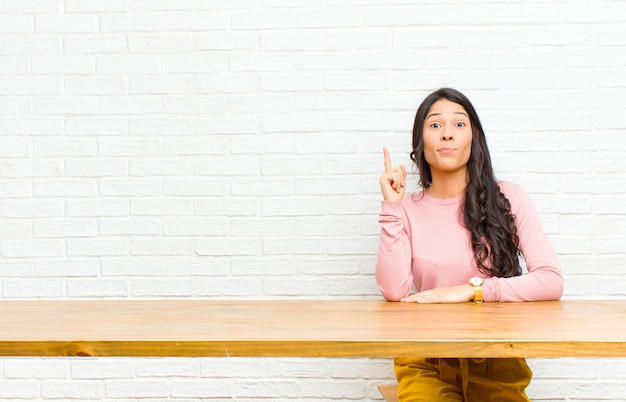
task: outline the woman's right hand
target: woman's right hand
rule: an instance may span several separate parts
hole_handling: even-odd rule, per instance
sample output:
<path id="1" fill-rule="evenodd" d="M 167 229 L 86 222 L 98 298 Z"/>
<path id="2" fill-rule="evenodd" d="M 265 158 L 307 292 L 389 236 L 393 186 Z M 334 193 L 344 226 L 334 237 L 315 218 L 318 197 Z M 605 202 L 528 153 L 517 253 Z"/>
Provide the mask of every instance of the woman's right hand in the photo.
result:
<path id="1" fill-rule="evenodd" d="M 404 196 L 406 185 L 406 177 L 407 175 L 405 165 L 400 165 L 396 167 L 392 167 L 388 149 L 383 147 L 385 171 L 380 177 L 379 181 L 381 188 L 383 199 L 389 201 L 400 202 Z"/>

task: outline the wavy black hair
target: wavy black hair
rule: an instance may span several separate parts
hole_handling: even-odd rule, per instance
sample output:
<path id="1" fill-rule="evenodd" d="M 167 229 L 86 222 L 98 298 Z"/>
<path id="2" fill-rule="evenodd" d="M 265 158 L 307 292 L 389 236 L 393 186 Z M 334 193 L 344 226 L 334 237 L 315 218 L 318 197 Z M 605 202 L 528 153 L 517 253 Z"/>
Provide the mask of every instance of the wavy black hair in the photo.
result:
<path id="1" fill-rule="evenodd" d="M 519 240 L 515 223 L 515 217 L 512 213 L 509 200 L 505 197 L 496 181 L 484 132 L 476 111 L 467 97 L 457 90 L 449 88 L 442 88 L 427 96 L 420 105 L 416 113 L 413 131 L 413 149 L 410 156 L 417 168 L 419 176 L 419 183 L 425 190 L 432 185 L 432 174 L 424 154 L 423 129 L 428 112 L 435 102 L 445 99 L 460 105 L 465 109 L 470 120 L 472 132 L 471 154 L 467 166 L 467 183 L 463 208 L 463 223 L 470 233 L 473 252 L 478 269 L 486 275 L 501 277 L 511 277 L 521 275 L 522 271 L 519 262 Z"/>

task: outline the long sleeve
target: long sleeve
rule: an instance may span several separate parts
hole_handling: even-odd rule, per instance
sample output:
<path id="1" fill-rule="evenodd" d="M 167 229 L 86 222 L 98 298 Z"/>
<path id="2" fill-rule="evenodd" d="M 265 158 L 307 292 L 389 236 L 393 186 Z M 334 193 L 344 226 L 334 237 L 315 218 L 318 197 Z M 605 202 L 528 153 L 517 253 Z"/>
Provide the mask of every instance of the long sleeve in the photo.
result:
<path id="1" fill-rule="evenodd" d="M 412 254 L 411 249 L 411 241 L 407 227 L 409 222 L 402 202 L 382 201 L 380 219 L 381 231 L 375 275 L 378 286 L 384 298 L 389 301 L 398 301 L 402 298 L 408 296 L 411 290 L 413 278 L 411 271 Z"/>
<path id="2" fill-rule="evenodd" d="M 501 186 L 511 205 L 512 212 L 515 216 L 519 240 L 519 247 L 526 264 L 527 274 L 511 278 L 486 278 L 483 287 L 483 297 L 485 301 L 524 301 L 557 300 L 563 295 L 563 278 L 559 263 L 557 254 L 543 228 L 538 215 L 528 195 L 520 186 L 502 181 Z"/>

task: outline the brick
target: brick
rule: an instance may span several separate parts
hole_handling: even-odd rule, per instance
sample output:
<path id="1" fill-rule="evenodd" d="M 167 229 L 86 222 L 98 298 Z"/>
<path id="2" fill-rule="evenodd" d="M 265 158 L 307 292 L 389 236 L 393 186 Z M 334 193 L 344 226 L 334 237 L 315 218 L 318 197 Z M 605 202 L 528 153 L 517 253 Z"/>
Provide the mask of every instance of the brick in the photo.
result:
<path id="1" fill-rule="evenodd" d="M 194 93 L 245 93 L 257 91 L 259 87 L 259 79 L 256 75 L 248 74 L 213 74 L 209 75 L 202 75 L 194 78 Z"/>
<path id="2" fill-rule="evenodd" d="M 163 185 L 161 179 L 144 178 L 118 179 L 113 179 L 105 178 L 100 180 L 100 184 L 99 187 L 101 195 L 110 196 L 158 196 L 162 194 L 162 187 Z"/>
<path id="3" fill-rule="evenodd" d="M 263 250 L 264 254 L 273 255 L 322 255 L 326 253 L 327 248 L 326 239 L 322 237 L 298 237 L 294 238 L 274 237 L 267 237 L 263 239 Z"/>
<path id="4" fill-rule="evenodd" d="M 87 96 L 80 97 L 72 96 L 56 96 L 54 97 L 34 97 L 33 108 L 36 114 L 60 114 L 65 115 L 88 114 L 97 114 L 98 106 L 95 99 Z"/>
<path id="5" fill-rule="evenodd" d="M 261 249 L 261 245 L 259 240 L 255 238 L 218 238 L 216 239 L 199 239 L 195 240 L 195 252 L 201 256 L 205 255 L 212 256 L 243 256 L 258 255 Z"/>
<path id="6" fill-rule="evenodd" d="M 193 138 L 182 138 L 174 140 L 164 140 L 163 145 L 163 153 L 166 155 L 221 155 L 226 153 L 228 149 L 228 145 L 225 139 L 219 138 L 197 136 Z"/>
<path id="7" fill-rule="evenodd" d="M 314 75 L 310 74 L 306 75 L 288 75 L 284 74 L 272 75 L 267 74 L 261 77 L 260 86 L 261 90 L 265 92 L 296 92 L 319 91 L 323 90 L 324 86 L 324 77 L 321 75 Z"/>
<path id="8" fill-rule="evenodd" d="M 170 387 L 172 396 L 176 398 L 217 398 L 221 397 L 226 398 L 230 398 L 232 394 L 232 383 L 229 381 L 219 381 L 202 379 L 193 381 L 189 380 L 175 380 L 171 382 Z"/>
<path id="9" fill-rule="evenodd" d="M 133 198 L 130 202 L 130 215 L 137 216 L 177 216 L 192 215 L 193 207 L 192 201 L 187 199 L 169 198 Z"/>
<path id="10" fill-rule="evenodd" d="M 279 258 L 257 257 L 232 258 L 232 273 L 235 275 L 256 275 L 254 276 L 290 275 L 294 273 L 294 263 L 291 257 Z"/>
<path id="11" fill-rule="evenodd" d="M 114 96 L 98 97 L 98 104 L 100 115 L 105 115 L 134 114 L 138 115 L 145 114 L 157 114 L 162 112 L 162 102 L 156 97 L 145 95 L 134 95 L 132 96 Z"/>
<path id="12" fill-rule="evenodd" d="M 184 257 L 175 257 L 167 257 L 165 262 L 166 266 L 166 271 L 168 276 L 185 276 L 204 277 L 208 276 L 213 277 L 224 277 L 230 272 L 231 262 L 229 257 L 221 257 L 203 256 L 202 258 L 198 258 L 198 256 Z"/>
<path id="13" fill-rule="evenodd" d="M 64 138 L 45 137 L 41 139 L 37 139 L 33 141 L 33 155 L 37 157 L 50 157 L 54 156 L 69 157 L 86 157 L 95 156 L 97 153 L 97 143 L 95 139 L 82 138 L 78 138 L 68 141 Z"/>
<path id="14" fill-rule="evenodd" d="M 88 399 L 94 399 L 102 397 L 102 384 L 96 381 L 89 381 L 85 380 L 79 381 L 73 380 L 75 381 L 47 381 L 41 384 L 41 393 L 44 398 Z"/>
<path id="15" fill-rule="evenodd" d="M 95 236 L 97 233 L 97 221 L 94 219 L 74 219 L 65 218 L 61 219 L 37 219 L 34 223 L 34 228 L 33 232 L 35 238 L 55 238 L 78 237 L 82 237 Z"/>
<path id="16" fill-rule="evenodd" d="M 6 298 L 23 298 L 27 299 L 38 298 L 59 298 L 65 296 L 66 285 L 64 280 L 47 278 L 43 279 L 17 279 L 3 280 L 3 296 Z M 10 394 L 0 391 L 0 393 L 5 397 Z M 37 386 L 30 386 L 36 390 L 40 387 Z"/>
<path id="17" fill-rule="evenodd" d="M 104 217 L 98 221 L 98 231 L 100 235 L 158 235 L 162 233 L 162 224 L 158 219 L 140 218 L 134 218 Z"/>
<path id="18" fill-rule="evenodd" d="M 0 15 L 0 33 L 5 34 L 9 33 L 14 34 L 21 34 L 32 33 L 33 31 L 34 17 L 27 15 Z"/>
<path id="19" fill-rule="evenodd" d="M 384 72 L 361 72 L 353 73 L 344 73 L 328 74 L 326 77 L 325 89 L 329 91 L 362 91 L 383 90 L 387 90 L 391 88 L 392 80 L 391 74 Z"/>
<path id="20" fill-rule="evenodd" d="M 95 196 L 97 192 L 97 184 L 95 180 L 83 179 L 66 179 L 62 180 L 50 179 L 38 180 L 34 182 L 34 195 L 38 197 L 88 197 Z"/>
<path id="21" fill-rule="evenodd" d="M 89 56 L 67 56 L 63 57 L 57 56 L 39 56 L 32 59 L 32 65 L 31 69 L 33 74 L 38 74 L 45 75 L 50 74 L 81 75 L 92 74 L 95 70 L 95 60 Z"/>
<path id="22" fill-rule="evenodd" d="M 321 381 L 317 380 L 313 381 L 307 380 L 309 381 L 302 381 L 302 392 L 305 397 L 339 398 L 348 399 L 346 400 L 364 398 L 364 393 L 363 385 L 362 381 L 348 381 L 350 380 L 342 381 L 331 380 Z"/>
<path id="23" fill-rule="evenodd" d="M 123 176 L 127 174 L 128 170 L 127 162 L 122 159 L 90 158 L 92 159 L 71 158 L 65 161 L 64 171 L 66 176 L 71 177 L 100 177 Z"/>
<path id="24" fill-rule="evenodd" d="M 194 49 L 199 50 L 223 50 L 227 51 L 244 50 L 259 50 L 259 34 L 253 31 L 249 32 L 225 31 L 215 31 L 213 32 L 197 32 L 194 36 Z"/>
<path id="25" fill-rule="evenodd" d="M 328 294 L 328 279 L 312 279 L 308 277 L 293 277 L 295 278 L 281 279 L 267 279 L 263 281 L 263 293 L 270 296 L 293 297 L 321 297 L 324 295 Z"/>
<path id="26" fill-rule="evenodd" d="M 4 278 L 27 278 L 33 276 L 33 264 L 30 262 L 22 262 L 24 261 L 17 262 L 13 262 L 7 261 L 0 264 L 0 275 Z"/>
<path id="27" fill-rule="evenodd" d="M 328 179 L 297 179 L 295 182 L 295 194 L 300 196 L 305 195 L 346 195 L 359 193 L 359 181 L 352 177 L 347 177 L 341 176 Z"/>
<path id="28" fill-rule="evenodd" d="M 85 116 L 83 117 L 70 117 L 65 119 L 65 134 L 73 136 L 119 136 L 128 133 L 128 124 L 126 119 L 114 117 L 99 117 Z M 102 148 L 105 143 L 99 142 L 99 148 Z"/>
<path id="29" fill-rule="evenodd" d="M 245 134 L 252 134 L 258 132 L 258 120 L 243 116 L 238 116 L 234 118 L 219 116 L 221 117 L 212 117 L 202 118 L 194 120 L 194 128 L 195 134 L 206 135 Z M 214 138 L 208 137 L 205 139 L 211 141 L 212 146 L 205 149 L 209 153 L 225 153 L 222 145 L 223 139 L 216 136 Z M 234 143 L 239 137 L 229 136 L 230 143 Z M 217 147 L 216 151 L 211 149 Z"/>
<path id="30" fill-rule="evenodd" d="M 124 32 L 159 32 L 164 30 L 164 15 L 159 13 L 134 13 L 130 14 L 116 13 L 104 14 L 100 17 L 100 28 L 101 32 L 113 32 L 117 33 Z"/>
<path id="31" fill-rule="evenodd" d="M 282 32 L 262 32 L 260 35 L 260 49 L 263 51 L 323 51 L 325 48 L 325 44 L 324 35 L 313 31 L 307 31 L 305 32 L 292 32 L 288 33 Z"/>
<path id="32" fill-rule="evenodd" d="M 227 98 L 223 96 L 202 95 L 196 95 L 194 96 L 169 96 L 164 99 L 163 104 L 163 108 L 166 113 L 183 114 L 216 114 L 225 113 L 227 110 Z"/>
<path id="33" fill-rule="evenodd" d="M 163 73 L 169 74 L 192 73 L 224 73 L 229 71 L 229 59 L 226 54 L 212 53 L 206 54 L 180 55 L 162 56 L 160 63 Z"/>
<path id="34" fill-rule="evenodd" d="M 34 200 L 6 200 L 0 202 L 0 209 L 4 218 L 50 218 L 61 217 L 63 213 L 63 203 L 59 200 Z"/>
<path id="35" fill-rule="evenodd" d="M 214 9 L 205 11 L 201 10 L 181 11 L 176 11 L 168 12 L 167 16 L 164 20 L 164 31 L 219 31 L 228 30 L 231 26 L 229 19 L 232 13 L 222 10 Z"/>
<path id="36" fill-rule="evenodd" d="M 230 197 L 228 198 L 217 198 L 195 199 L 193 202 L 193 208 L 195 215 L 202 216 L 253 216 L 256 214 L 258 207 L 258 202 L 252 198 L 240 197 Z"/>
<path id="37" fill-rule="evenodd" d="M 193 241 L 189 239 L 167 238 L 148 236 L 144 237 L 134 237 L 131 241 L 131 254 L 135 256 L 185 256 L 192 255 L 193 249 Z"/>
<path id="38" fill-rule="evenodd" d="M 241 176 L 258 175 L 260 171 L 260 165 L 259 156 L 254 155 L 242 156 L 218 156 L 197 161 L 195 165 L 195 171 L 196 175 L 209 176 L 222 176 L 226 172 L 232 176 Z"/>
<path id="39" fill-rule="evenodd" d="M 169 33 L 166 35 L 162 34 L 129 36 L 128 45 L 130 52 L 135 53 L 180 53 L 192 51 L 193 47 L 192 35 L 185 33 L 177 34 Z"/>
<path id="40" fill-rule="evenodd" d="M 226 181 L 222 179 L 189 178 L 191 179 L 168 179 L 163 181 L 163 193 L 167 196 L 222 196 L 226 194 L 228 186 Z"/>
<path id="41" fill-rule="evenodd" d="M 196 280 L 197 286 L 197 296 L 201 296 L 213 298 L 218 297 L 249 297 L 258 298 L 262 293 L 262 283 L 260 279 L 255 277 L 243 276 L 245 277 L 230 277 L 225 279 L 221 278 L 199 279 Z"/>
<path id="42" fill-rule="evenodd" d="M 280 198 L 264 197 L 261 201 L 261 210 L 263 216 L 307 216 L 324 215 L 326 210 L 326 203 L 323 197 L 298 197 Z"/>
<path id="43" fill-rule="evenodd" d="M 157 378 L 170 377 L 199 377 L 201 374 L 201 364 L 200 359 L 192 358 L 181 358 L 177 359 L 163 359 L 159 361 L 155 361 L 154 359 L 141 359 L 136 362 L 136 372 L 138 377 L 153 377 Z"/>
<path id="44" fill-rule="evenodd" d="M 167 218 L 163 220 L 163 234 L 166 236 L 223 236 L 227 234 L 228 223 L 225 219 L 219 218 L 205 218 L 195 217 L 187 218 L 181 217 L 179 218 Z"/>
<path id="45" fill-rule="evenodd" d="M 96 72 L 99 74 L 154 74 L 158 73 L 159 60 L 156 56 L 150 55 L 141 55 L 129 54 L 123 55 L 113 54 L 109 55 L 105 54 L 97 56 Z"/>
<path id="46" fill-rule="evenodd" d="M 236 179 L 231 182 L 231 194 L 235 196 L 248 196 L 250 195 L 265 196 L 293 195 L 294 191 L 294 185 L 292 179 L 275 179 Z"/>
<path id="47" fill-rule="evenodd" d="M 127 92 L 127 86 L 123 80 L 116 78 L 99 78 L 67 77 L 64 81 L 64 89 L 66 94 L 71 95 L 121 95 Z"/>
<path id="48" fill-rule="evenodd" d="M 292 101 L 290 97 L 285 94 L 275 94 L 256 95 L 250 95 L 248 94 L 239 96 L 235 95 L 231 96 L 229 105 L 229 109 L 231 112 L 244 113 L 253 112 L 251 113 L 266 112 L 286 112 L 292 110 Z M 247 132 L 254 133 L 260 130 L 255 126 L 253 130 L 252 128 Z M 258 124 L 255 119 L 255 125 L 258 125 Z"/>
<path id="49" fill-rule="evenodd" d="M 100 258 L 101 262 L 101 271 L 104 276 L 127 276 L 131 277 L 136 276 L 164 276 L 166 272 L 166 266 L 164 258 L 160 256 L 153 257 L 131 256 L 123 256 L 119 257 L 106 257 Z"/>
<path id="50" fill-rule="evenodd" d="M 4 112 L 5 116 L 0 123 L 0 133 L 7 135 L 34 134 L 42 136 L 49 135 L 58 135 L 63 133 L 63 121 L 61 117 L 49 118 L 31 118 L 25 119 L 19 116 L 25 114 L 27 109 L 29 114 L 31 109 L 29 100 L 23 97 L 6 97 L 0 100 L 0 109 Z"/>
<path id="51" fill-rule="evenodd" d="M 150 381 L 119 380 L 117 379 L 109 379 L 104 381 L 104 395 L 108 398 L 165 398 L 169 397 L 169 387 L 167 382 L 154 380 Z"/>
<path id="52" fill-rule="evenodd" d="M 113 12 L 121 12 L 127 10 L 127 2 L 124 0 L 114 0 L 103 3 L 96 0 L 68 0 L 66 4 L 66 11 L 70 13 L 97 13 L 102 12 L 106 13 Z"/>
<path id="53" fill-rule="evenodd" d="M 44 361 L 19 359 L 17 360 L 7 360 L 4 365 L 5 378 L 18 379 L 62 379 L 67 377 L 69 372 L 69 366 L 67 362 L 59 361 Z"/>
<path id="54" fill-rule="evenodd" d="M 135 365 L 131 361 L 100 359 L 79 359 L 70 361 L 71 378 L 82 380 L 98 380 L 109 379 L 132 378 L 135 376 Z"/>
<path id="55" fill-rule="evenodd" d="M 162 147 L 160 142 L 156 140 L 139 140 L 117 139 L 104 139 L 98 141 L 98 148 L 99 156 L 111 157 L 150 156 L 160 155 Z"/>
<path id="56" fill-rule="evenodd" d="M 231 219 L 231 234 L 235 236 L 288 236 L 293 234 L 295 225 L 292 218 L 256 218 L 247 217 L 243 218 L 235 218 Z"/>
<path id="57" fill-rule="evenodd" d="M 290 69 L 293 64 L 293 55 L 289 53 L 284 53 L 262 54 L 253 53 L 244 55 L 236 54 L 230 55 L 228 59 L 229 63 L 230 71 L 239 73 L 244 72 L 281 72 L 290 70 Z"/>
<path id="58" fill-rule="evenodd" d="M 265 374 L 266 368 L 269 359 L 255 359 L 235 357 L 230 357 L 227 359 L 220 358 L 204 359 L 201 360 L 202 372 L 202 377 L 232 378 L 236 377 L 251 378 L 257 378 L 261 377 Z"/>
<path id="59" fill-rule="evenodd" d="M 12 56 L 23 55 L 41 55 L 60 54 L 62 47 L 62 38 L 57 35 L 38 35 L 24 34 L 22 35 L 13 35 L 0 38 L 0 55 L 8 55 Z"/>
<path id="60" fill-rule="evenodd" d="M 41 397 L 41 384 L 37 381 L 28 381 L 12 382 L 4 381 L 3 384 L 0 384 L 0 394 L 5 398 L 10 398 L 18 400 L 21 399 L 33 399 Z"/>
<path id="61" fill-rule="evenodd" d="M 324 8 L 304 8 L 296 10 L 296 15 L 297 27 L 302 28 L 322 28 L 331 27 L 335 28 L 344 27 L 359 27 L 363 25 L 365 21 L 364 12 L 362 8 L 352 7 L 328 7 Z"/>
<path id="62" fill-rule="evenodd" d="M 169 76 L 147 77 L 133 77 L 130 79 L 129 92 L 132 94 L 144 95 L 145 94 L 186 94 L 192 92 L 193 85 L 193 81 L 191 78 L 184 75 L 173 75 Z"/>
<path id="63" fill-rule="evenodd" d="M 299 257 L 296 263 L 296 273 L 308 275 L 357 275 L 360 270 L 360 262 L 358 258 L 354 258 L 328 257 L 324 256 L 318 257 L 305 256 L 303 257 Z"/>
<path id="64" fill-rule="evenodd" d="M 135 297 L 164 297 L 189 297 L 194 295 L 195 287 L 195 281 L 192 279 L 178 279 L 169 278 L 165 279 L 131 279 L 131 294 Z"/>
<path id="65" fill-rule="evenodd" d="M 162 159 L 130 161 L 130 163 L 128 172 L 130 176 L 145 177 L 186 176 L 193 175 L 194 169 L 193 161 L 185 159 L 163 158 Z"/>
<path id="66" fill-rule="evenodd" d="M 93 238 L 67 239 L 67 252 L 68 256 L 84 257 L 115 256 L 127 255 L 130 248 L 129 243 L 126 239 L 110 237 L 111 238 L 102 237 L 98 238 Z"/>
<path id="67" fill-rule="evenodd" d="M 295 27 L 296 13 L 295 11 L 286 9 L 278 10 L 270 10 L 264 11 L 256 10 L 236 11 L 231 14 L 231 27 L 235 30 L 257 30 L 268 29 L 291 28 Z"/>
<path id="68" fill-rule="evenodd" d="M 99 217 L 122 216 L 127 216 L 130 209 L 130 204 L 128 200 L 123 198 L 108 198 L 76 200 L 68 200 L 66 203 L 66 215 L 69 217 Z"/>
<path id="69" fill-rule="evenodd" d="M 318 113 L 314 113 L 294 112 L 296 113 L 282 114 L 263 114 L 261 122 L 261 129 L 265 132 L 269 133 L 278 132 L 318 132 L 322 130 L 324 126 L 324 118 Z"/>
<path id="70" fill-rule="evenodd" d="M 127 297 L 129 294 L 129 286 L 126 280 L 109 280 L 101 278 L 95 279 L 78 279 L 68 280 L 66 285 L 68 296 L 72 298 L 116 298 Z"/>
<path id="71" fill-rule="evenodd" d="M 95 55 L 115 53 L 119 53 L 127 51 L 127 38 L 119 34 L 106 35 L 101 33 L 93 34 L 86 33 L 78 35 L 66 34 L 64 36 L 64 47 L 66 54 L 72 55 L 77 54 L 90 54 Z"/>
<path id="72" fill-rule="evenodd" d="M 60 258 L 58 259 L 37 260 L 35 264 L 35 276 L 44 278 L 49 277 L 67 278 L 82 277 L 94 277 L 98 276 L 100 269 L 100 264 L 97 258 Z"/>

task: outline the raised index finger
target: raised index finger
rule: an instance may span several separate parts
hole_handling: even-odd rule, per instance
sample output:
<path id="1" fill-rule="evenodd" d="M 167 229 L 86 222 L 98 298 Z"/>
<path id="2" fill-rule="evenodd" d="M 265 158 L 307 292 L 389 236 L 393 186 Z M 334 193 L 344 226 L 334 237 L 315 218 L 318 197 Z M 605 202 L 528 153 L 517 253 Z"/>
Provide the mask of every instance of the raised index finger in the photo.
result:
<path id="1" fill-rule="evenodd" d="M 385 147 L 383 148 L 384 158 L 385 172 L 387 172 L 391 171 L 392 167 L 392 166 L 388 149 Z"/>

